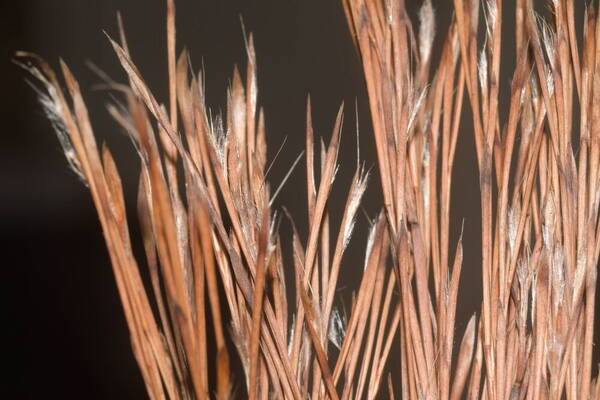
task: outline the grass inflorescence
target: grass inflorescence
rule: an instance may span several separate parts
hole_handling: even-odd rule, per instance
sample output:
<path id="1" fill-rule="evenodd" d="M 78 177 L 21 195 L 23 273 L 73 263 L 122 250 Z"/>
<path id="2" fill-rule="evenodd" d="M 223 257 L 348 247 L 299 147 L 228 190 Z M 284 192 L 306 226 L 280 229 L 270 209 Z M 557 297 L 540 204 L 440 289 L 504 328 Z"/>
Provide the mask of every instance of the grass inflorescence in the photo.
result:
<path id="1" fill-rule="evenodd" d="M 174 3 L 167 1 L 167 46 L 169 97 L 166 107 L 157 101 L 132 60 L 121 23 L 118 41 L 108 38 L 129 80 L 125 85 L 107 81 L 122 101 L 108 106 L 109 112 L 133 140 L 140 166 L 137 213 L 146 256 L 144 271 L 133 254 L 120 176 L 108 146 L 98 147 L 79 85 L 64 62 L 60 66 L 66 91 L 53 70 L 35 54 L 19 53 L 20 62 L 40 83 L 39 95 L 71 165 L 90 190 L 101 223 L 131 337 L 131 345 L 151 399 L 233 398 L 245 392 L 250 399 L 347 399 L 352 398 L 453 399 L 600 399 L 600 380 L 593 376 L 595 301 L 600 242 L 600 17 L 592 4 L 587 7 L 582 21 L 575 21 L 574 1 L 551 0 L 549 20 L 537 16 L 532 0 L 516 0 L 516 15 L 504 15 L 502 0 L 454 0 L 454 17 L 447 31 L 438 33 L 442 52 L 434 64 L 435 12 L 430 0 L 424 0 L 415 23 L 410 20 L 403 0 L 342 0 L 350 31 L 363 67 L 370 108 L 383 203 L 364 244 L 364 265 L 344 259 L 370 173 L 358 162 L 343 205 L 328 201 L 337 170 L 344 106 L 339 108 L 328 145 L 313 135 L 310 100 L 306 109 L 306 199 L 308 235 L 303 240 L 286 210 L 277 210 L 272 203 L 282 186 L 272 190 L 267 178 L 267 144 L 263 111 L 257 104 L 256 58 L 252 36 L 246 37 L 247 71 L 233 71 L 225 116 L 213 115 L 205 104 L 203 75 L 190 74 L 187 51 L 176 54 Z M 482 304 L 463 331 L 457 331 L 457 300 L 464 289 L 460 284 L 464 248 L 474 245 L 452 237 L 451 201 L 458 137 L 469 132 L 472 124 L 480 184 Z M 499 107 L 502 31 L 515 29 L 515 62 L 507 111 Z M 339 278 L 345 269 L 362 270 L 345 319 L 335 306 Z M 334 207 L 344 210 L 339 227 L 330 223 L 328 210 Z M 282 220 L 292 225 L 292 237 L 279 235 Z M 282 241 L 289 241 L 292 255 L 285 258 Z M 462 110 L 470 106 L 470 121 L 465 121 Z M 241 371 L 234 367 L 233 358 L 241 360 Z M 576 24 L 584 26 L 578 38 Z"/>

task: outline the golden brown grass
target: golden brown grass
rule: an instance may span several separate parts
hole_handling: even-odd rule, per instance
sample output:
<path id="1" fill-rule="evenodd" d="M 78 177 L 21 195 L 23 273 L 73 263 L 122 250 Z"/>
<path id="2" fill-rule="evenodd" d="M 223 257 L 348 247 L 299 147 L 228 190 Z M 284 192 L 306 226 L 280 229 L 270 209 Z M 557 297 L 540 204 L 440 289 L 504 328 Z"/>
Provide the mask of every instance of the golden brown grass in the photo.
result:
<path id="1" fill-rule="evenodd" d="M 275 195 L 266 179 L 266 138 L 263 111 L 257 107 L 256 61 L 252 37 L 247 38 L 248 62 L 244 80 L 236 69 L 228 95 L 226 118 L 211 115 L 205 104 L 202 77 L 189 74 L 185 50 L 176 60 L 174 4 L 167 1 L 169 100 L 167 108 L 155 99 L 130 57 L 121 23 L 120 42 L 110 41 L 130 81 L 125 85 L 107 82 L 124 97 L 124 105 L 109 105 L 109 112 L 132 138 L 140 157 L 138 213 L 152 287 L 147 289 L 132 251 L 120 178 L 108 147 L 98 148 L 79 86 L 66 65 L 61 62 L 66 94 L 53 70 L 38 57 L 23 53 L 24 65 L 44 86 L 39 95 L 57 131 L 69 162 L 88 185 L 101 222 L 131 336 L 132 346 L 151 399 L 230 398 L 242 394 L 242 383 L 249 398 L 316 398 L 488 399 L 600 399 L 600 379 L 592 377 L 596 282 L 600 247 L 600 21 L 594 6 L 587 7 L 583 21 L 575 21 L 573 1 L 551 1 L 552 19 L 545 22 L 536 15 L 531 0 L 517 0 L 515 18 L 503 14 L 502 0 L 489 0 L 482 5 L 476 0 L 454 0 L 455 17 L 443 38 L 439 64 L 431 64 L 436 20 L 430 0 L 423 1 L 416 31 L 401 0 L 342 0 L 348 23 L 365 72 L 383 199 L 382 209 L 369 232 L 364 265 L 342 262 L 369 174 L 358 165 L 344 205 L 328 202 L 337 167 L 343 107 L 338 112 L 330 141 L 316 155 L 309 100 L 307 105 L 306 164 L 308 235 L 306 242 L 292 229 L 293 265 L 286 265 L 278 229 L 282 216 L 271 205 Z M 456 310 L 463 256 L 463 239 L 451 244 L 450 201 L 458 135 L 470 130 L 460 114 L 469 101 L 480 177 L 481 208 L 482 311 L 471 318 L 464 332 L 456 332 Z M 516 59 L 507 114 L 499 111 L 502 29 L 516 30 Z M 349 268 L 364 270 L 345 323 L 334 305 L 340 273 Z M 329 224 L 328 209 L 344 207 L 339 228 Z M 232 368 L 232 340 L 244 372 Z M 574 24 L 583 24 L 583 37 L 579 44 Z M 397 352 L 400 365 L 389 365 L 389 354 Z"/>

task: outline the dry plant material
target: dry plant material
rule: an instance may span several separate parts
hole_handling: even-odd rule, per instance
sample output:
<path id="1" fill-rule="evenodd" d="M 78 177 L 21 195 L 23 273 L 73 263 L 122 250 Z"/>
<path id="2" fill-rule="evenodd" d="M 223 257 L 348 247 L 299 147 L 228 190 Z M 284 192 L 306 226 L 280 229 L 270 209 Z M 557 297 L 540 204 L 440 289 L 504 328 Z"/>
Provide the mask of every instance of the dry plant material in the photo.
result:
<path id="1" fill-rule="evenodd" d="M 120 177 L 108 147 L 98 148 L 79 86 L 68 67 L 61 62 L 66 92 L 51 68 L 35 55 L 21 53 L 22 64 L 42 85 L 39 95 L 71 165 L 89 188 L 101 222 L 131 336 L 133 350 L 151 399 L 232 398 L 245 391 L 250 399 L 363 398 L 442 399 L 600 399 L 600 379 L 592 377 L 595 299 L 600 242 L 600 20 L 593 5 L 586 7 L 584 21 L 574 21 L 574 1 L 549 1 L 553 17 L 546 22 L 536 14 L 532 0 L 517 0 L 515 18 L 503 15 L 503 1 L 454 0 L 455 17 L 442 38 L 441 55 L 434 65 L 435 13 L 430 0 L 423 1 L 416 30 L 401 0 L 343 0 L 344 11 L 365 72 L 383 198 L 382 211 L 370 227 L 363 266 L 342 263 L 369 175 L 359 163 L 343 206 L 328 202 L 336 171 L 344 106 L 340 107 L 329 144 L 321 146 L 320 164 L 316 164 L 310 100 L 307 105 L 306 158 L 308 237 L 304 243 L 290 218 L 292 237 L 279 236 L 280 216 L 272 206 L 275 195 L 266 179 L 267 159 L 264 113 L 257 105 L 256 61 L 252 37 L 248 36 L 245 80 L 236 68 L 228 94 L 226 116 L 212 115 L 205 105 L 202 75 L 190 75 L 186 51 L 176 58 L 174 3 L 167 1 L 168 107 L 157 102 L 131 58 L 119 18 L 120 42 L 109 39 L 130 81 L 124 85 L 107 82 L 121 93 L 124 103 L 109 106 L 110 113 L 131 137 L 141 160 L 137 210 L 152 288 L 144 287 L 141 270 L 132 252 Z M 456 312 L 464 248 L 473 244 L 451 240 L 450 202 L 457 137 L 467 129 L 460 116 L 467 100 L 470 104 L 480 181 L 483 295 L 481 311 L 470 319 L 464 332 L 456 332 Z M 516 30 L 516 58 L 507 113 L 499 110 L 502 23 Z M 345 320 L 334 306 L 340 272 L 348 268 L 364 270 Z M 328 208 L 344 206 L 340 227 L 329 225 Z M 294 265 L 284 264 L 282 240 L 291 240 Z M 243 366 L 243 382 L 231 365 L 233 346 Z M 583 24 L 583 40 L 577 40 L 575 24 Z M 388 362 L 391 353 L 398 353 L 399 366 Z"/>

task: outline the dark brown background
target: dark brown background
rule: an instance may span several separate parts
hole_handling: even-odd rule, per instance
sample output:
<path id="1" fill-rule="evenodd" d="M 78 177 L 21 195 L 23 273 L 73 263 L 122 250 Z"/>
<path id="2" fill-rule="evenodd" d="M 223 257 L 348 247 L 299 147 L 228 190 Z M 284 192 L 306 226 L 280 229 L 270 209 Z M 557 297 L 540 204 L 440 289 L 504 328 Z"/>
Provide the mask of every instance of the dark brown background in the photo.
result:
<path id="1" fill-rule="evenodd" d="M 125 182 L 135 236 L 134 192 L 137 180 L 136 157 L 128 140 L 111 121 L 104 108 L 108 93 L 91 90 L 99 80 L 84 64 L 89 59 L 120 81 L 124 76 L 102 30 L 116 35 L 116 10 L 122 11 L 133 57 L 158 99 L 166 102 L 166 68 L 164 1 L 126 0 L 31 0 L 4 2 L 0 6 L 1 51 L 0 60 L 2 131 L 0 138 L 0 214 L 3 284 L 10 315 L 4 329 L 11 336 L 3 343 L 6 354 L 16 352 L 15 360 L 3 362 L 15 373 L 4 388 L 16 390 L 17 398 L 73 398 L 106 399 L 145 398 L 143 385 L 130 350 L 128 335 L 96 215 L 88 192 L 69 169 L 57 141 L 33 94 L 24 81 L 26 74 L 9 61 L 16 50 L 35 51 L 56 66 L 62 56 L 81 82 L 97 134 L 111 146 Z M 311 93 L 316 133 L 328 139 L 338 105 L 345 100 L 346 114 L 339 173 L 331 203 L 341 208 L 356 161 L 354 108 L 357 104 L 360 130 L 361 156 L 369 166 L 375 163 L 368 108 L 360 66 L 348 34 L 341 6 L 338 0 L 249 0 L 245 1 L 181 0 L 177 2 L 178 51 L 185 44 L 191 51 L 194 68 L 205 65 L 208 102 L 215 111 L 224 109 L 226 88 L 234 65 L 246 66 L 240 16 L 248 32 L 254 32 L 258 61 L 259 101 L 266 111 L 271 159 L 286 135 L 287 143 L 270 176 L 273 187 L 279 183 L 294 158 L 303 149 L 306 94 Z M 464 218 L 466 255 L 459 307 L 458 335 L 462 335 L 466 318 L 479 309 L 480 294 L 479 249 L 479 199 L 473 141 L 467 122 L 459 140 L 452 215 L 455 239 Z M 361 270 L 367 222 L 361 215 L 345 261 L 339 296 L 346 297 L 356 285 L 356 274 Z M 302 162 L 279 198 L 278 205 L 287 205 L 305 235 L 304 166 Z M 378 176 L 375 171 L 366 198 L 365 211 L 373 218 L 380 202 Z M 451 16 L 449 1 L 435 1 L 438 24 L 438 44 Z M 512 66 L 512 33 L 508 23 L 504 54 L 508 71 Z M 511 78 L 504 73 L 501 86 L 506 92 Z M 332 218 L 335 227 L 340 216 L 334 205 Z M 289 228 L 283 227 L 282 237 L 289 238 Z M 413 3 L 409 12 L 414 16 L 416 7 Z M 509 4 L 505 15 L 513 15 Z"/>

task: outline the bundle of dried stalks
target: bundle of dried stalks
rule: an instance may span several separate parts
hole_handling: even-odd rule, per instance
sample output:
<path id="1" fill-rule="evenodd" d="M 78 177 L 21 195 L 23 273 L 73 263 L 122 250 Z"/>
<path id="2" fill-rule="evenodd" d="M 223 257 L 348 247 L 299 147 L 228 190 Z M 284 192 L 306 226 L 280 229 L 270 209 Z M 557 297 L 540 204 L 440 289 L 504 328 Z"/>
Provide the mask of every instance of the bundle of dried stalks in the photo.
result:
<path id="1" fill-rule="evenodd" d="M 349 188 L 340 227 L 329 226 L 329 196 L 336 172 L 343 107 L 337 115 L 330 144 L 320 146 L 320 165 L 316 165 L 310 103 L 307 107 L 306 158 L 308 237 L 304 243 L 293 228 L 293 265 L 284 264 L 278 217 L 271 204 L 279 189 L 272 193 L 265 176 L 267 159 L 264 118 L 257 106 L 256 61 L 251 35 L 247 40 L 248 64 L 245 81 L 236 69 L 228 95 L 226 119 L 212 116 L 205 105 L 202 76 L 189 75 L 186 51 L 176 58 L 173 0 L 167 6 L 169 86 L 168 112 L 154 97 L 130 57 L 122 27 L 120 44 L 109 39 L 129 79 L 128 86 L 109 83 L 123 95 L 124 105 L 109 105 L 109 112 L 132 138 L 140 158 L 138 213 L 152 288 L 145 289 L 139 265 L 132 253 L 120 177 L 108 147 L 98 148 L 79 86 L 66 65 L 61 63 L 67 94 L 50 66 L 34 55 L 22 53 L 23 65 L 43 84 L 40 97 L 71 165 L 89 187 L 100 218 L 132 340 L 132 346 L 151 399 L 231 398 L 240 381 L 230 364 L 230 338 L 240 359 L 249 398 L 374 398 L 384 394 L 405 399 L 600 399 L 600 380 L 592 378 L 594 304 L 600 244 L 600 21 L 593 6 L 586 9 L 582 44 L 576 41 L 573 1 L 552 1 L 553 21 L 544 21 L 536 16 L 531 0 L 517 0 L 515 21 L 517 61 L 510 90 L 510 106 L 506 116 L 498 108 L 502 21 L 502 0 L 489 0 L 482 9 L 486 21 L 480 24 L 478 0 L 454 0 L 455 17 L 445 35 L 439 64 L 431 65 L 436 22 L 431 0 L 423 1 L 416 33 L 401 0 L 343 0 L 350 29 L 361 58 L 367 85 L 384 203 L 368 237 L 362 277 L 345 323 L 333 306 L 341 270 L 358 267 L 341 265 L 369 174 L 359 165 Z M 480 315 L 471 317 L 458 347 L 454 349 L 457 302 L 463 255 L 463 239 L 451 244 L 450 207 L 453 168 L 465 94 L 471 105 L 481 188 L 483 301 Z M 399 353 L 400 366 L 386 365 L 391 352 Z M 485 40 L 478 45 L 479 26 L 485 26 Z M 285 278 L 292 269 L 295 280 Z"/>

